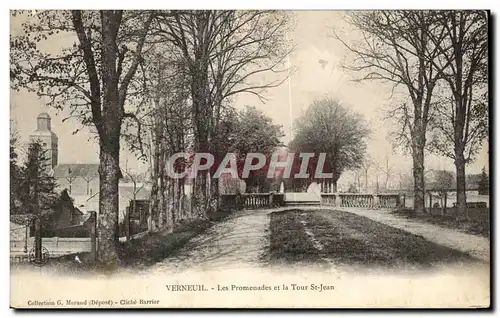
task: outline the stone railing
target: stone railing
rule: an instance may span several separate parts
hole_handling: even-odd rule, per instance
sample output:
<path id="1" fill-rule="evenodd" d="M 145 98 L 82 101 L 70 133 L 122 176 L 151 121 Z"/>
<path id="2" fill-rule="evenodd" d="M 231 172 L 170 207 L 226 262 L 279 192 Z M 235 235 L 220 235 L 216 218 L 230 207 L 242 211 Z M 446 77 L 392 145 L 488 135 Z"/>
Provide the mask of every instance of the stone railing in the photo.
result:
<path id="1" fill-rule="evenodd" d="M 256 209 L 263 208 L 268 208 L 280 206 L 284 205 L 284 194 L 268 193 L 244 193 L 239 195 L 235 194 L 221 195 L 221 209 L 226 210 Z"/>
<path id="2" fill-rule="evenodd" d="M 284 204 L 284 194 L 264 193 L 246 193 L 241 195 L 242 199 L 242 207 L 245 209 L 249 209 L 268 208 L 280 206 Z"/>
<path id="3" fill-rule="evenodd" d="M 373 209 L 388 208 L 397 208 L 403 206 L 402 202 L 404 202 L 404 196 L 402 201 L 402 196 L 398 194 L 368 194 L 358 193 L 354 194 L 350 193 L 321 193 L 321 205 L 326 205 L 338 207 L 353 207 Z"/>

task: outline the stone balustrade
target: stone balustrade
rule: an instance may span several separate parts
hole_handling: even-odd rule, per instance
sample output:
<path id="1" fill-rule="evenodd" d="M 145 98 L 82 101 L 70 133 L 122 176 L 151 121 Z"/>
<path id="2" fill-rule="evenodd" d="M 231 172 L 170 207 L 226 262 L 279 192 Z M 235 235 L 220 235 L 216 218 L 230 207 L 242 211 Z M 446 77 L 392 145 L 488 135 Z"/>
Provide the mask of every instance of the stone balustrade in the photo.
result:
<path id="1" fill-rule="evenodd" d="M 401 194 L 382 194 L 360 193 L 321 193 L 321 205 L 325 205 L 339 207 L 352 207 L 373 209 L 388 208 L 397 208 L 402 206 Z"/>
<path id="2" fill-rule="evenodd" d="M 233 195 L 221 195 L 221 208 L 226 209 L 238 210 L 243 209 L 251 209 L 268 208 L 280 206 L 284 204 L 284 194 L 268 193 L 243 193 L 245 194 Z"/>

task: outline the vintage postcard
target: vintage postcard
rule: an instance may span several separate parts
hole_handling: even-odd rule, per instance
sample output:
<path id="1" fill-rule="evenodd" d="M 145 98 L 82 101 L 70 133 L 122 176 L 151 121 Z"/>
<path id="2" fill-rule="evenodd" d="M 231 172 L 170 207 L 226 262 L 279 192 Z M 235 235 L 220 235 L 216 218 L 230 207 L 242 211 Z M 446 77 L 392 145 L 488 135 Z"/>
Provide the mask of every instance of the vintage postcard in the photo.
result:
<path id="1" fill-rule="evenodd" d="M 485 10 L 290 11 L 255 10 L 11 10 L 10 15 L 10 306 L 17 309 L 62 308 L 489 308 L 491 301 L 489 124 L 489 12 Z"/>

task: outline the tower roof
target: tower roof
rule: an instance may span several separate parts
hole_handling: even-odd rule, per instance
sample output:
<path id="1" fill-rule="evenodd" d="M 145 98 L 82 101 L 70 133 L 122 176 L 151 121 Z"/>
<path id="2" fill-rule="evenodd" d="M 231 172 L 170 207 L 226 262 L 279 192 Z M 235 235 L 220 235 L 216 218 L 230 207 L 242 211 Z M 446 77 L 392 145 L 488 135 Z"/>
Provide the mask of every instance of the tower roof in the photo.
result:
<path id="1" fill-rule="evenodd" d="M 44 112 L 44 113 L 39 114 L 37 118 L 42 118 L 51 119 L 51 118 L 48 113 Z"/>

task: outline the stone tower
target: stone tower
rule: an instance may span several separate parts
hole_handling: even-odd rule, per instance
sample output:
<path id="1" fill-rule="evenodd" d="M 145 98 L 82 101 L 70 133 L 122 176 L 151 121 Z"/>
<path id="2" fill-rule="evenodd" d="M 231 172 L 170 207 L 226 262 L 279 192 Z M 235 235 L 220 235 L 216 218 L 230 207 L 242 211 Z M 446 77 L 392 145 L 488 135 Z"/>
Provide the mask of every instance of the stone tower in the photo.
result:
<path id="1" fill-rule="evenodd" d="M 37 128 L 30 136 L 30 141 L 34 141 L 39 140 L 44 150 L 46 151 L 47 157 L 50 161 L 52 169 L 58 164 L 58 138 L 56 134 L 51 131 L 51 117 L 46 113 L 41 113 L 37 118 Z"/>

